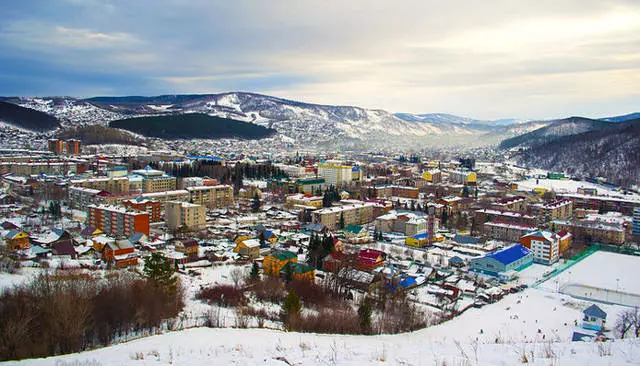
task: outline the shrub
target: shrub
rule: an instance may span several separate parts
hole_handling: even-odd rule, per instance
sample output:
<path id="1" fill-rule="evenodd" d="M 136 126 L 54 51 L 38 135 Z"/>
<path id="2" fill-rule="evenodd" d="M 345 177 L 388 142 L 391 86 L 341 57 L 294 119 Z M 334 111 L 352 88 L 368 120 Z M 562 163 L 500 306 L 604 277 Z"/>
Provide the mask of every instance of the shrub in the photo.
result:
<path id="1" fill-rule="evenodd" d="M 241 305 L 245 305 L 248 301 L 244 294 L 244 291 L 231 285 L 215 285 L 201 289 L 196 295 L 197 299 L 208 302 L 210 304 L 215 304 L 227 307 L 233 307 Z"/>

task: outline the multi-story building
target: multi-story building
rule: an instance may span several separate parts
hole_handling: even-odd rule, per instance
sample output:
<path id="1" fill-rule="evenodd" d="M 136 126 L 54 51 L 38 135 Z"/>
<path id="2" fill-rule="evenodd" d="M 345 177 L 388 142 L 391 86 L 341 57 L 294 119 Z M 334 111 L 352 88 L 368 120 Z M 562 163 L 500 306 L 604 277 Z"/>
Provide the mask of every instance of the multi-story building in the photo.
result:
<path id="1" fill-rule="evenodd" d="M 582 220 L 555 220 L 550 223 L 554 231 L 564 230 L 572 234 L 575 241 L 589 244 L 593 243 L 610 244 L 614 244 L 619 245 L 625 243 L 625 230 L 622 224 L 613 223 L 597 220 L 584 219 Z"/>
<path id="2" fill-rule="evenodd" d="M 77 173 L 78 169 L 78 165 L 76 162 L 56 160 L 40 160 L 42 161 L 28 162 L 14 162 L 10 161 L 0 162 L 0 174 L 11 173 L 18 175 L 26 176 L 46 174 L 47 175 L 67 175 L 70 173 Z"/>
<path id="3" fill-rule="evenodd" d="M 528 232 L 537 230 L 537 227 L 530 225 L 497 221 L 491 221 L 483 224 L 484 228 L 483 231 L 485 236 L 497 240 L 513 242 L 518 242 L 522 236 L 526 235 Z"/>
<path id="4" fill-rule="evenodd" d="M 63 154 L 64 150 L 64 143 L 62 140 L 56 139 L 49 139 L 48 142 L 48 147 L 49 151 L 53 152 L 54 154 L 59 155 Z"/>
<path id="5" fill-rule="evenodd" d="M 190 193 L 186 190 L 174 190 L 170 191 L 165 191 L 149 193 L 144 193 L 140 196 L 144 198 L 160 201 L 162 202 L 171 201 L 177 201 L 188 202 L 190 198 Z"/>
<path id="6" fill-rule="evenodd" d="M 573 209 L 597 210 L 599 212 L 619 212 L 627 216 L 633 215 L 634 208 L 640 208 L 640 200 L 637 200 L 615 197 L 586 195 L 580 194 L 559 194 L 558 197 L 573 201 Z"/>
<path id="7" fill-rule="evenodd" d="M 528 225 L 533 226 L 537 225 L 538 221 L 536 216 L 525 214 L 524 212 L 514 211 L 507 211 L 492 209 L 482 209 L 474 211 L 474 230 L 483 230 L 483 224 L 488 221 L 496 221 Z"/>
<path id="8" fill-rule="evenodd" d="M 76 179 L 70 180 L 69 183 L 70 186 L 81 187 L 99 190 L 108 192 L 114 194 L 119 194 L 128 193 L 130 190 L 130 186 L 128 177 L 114 177 L 113 178 L 107 177 L 96 178 Z"/>
<path id="9" fill-rule="evenodd" d="M 635 208 L 633 212 L 632 234 L 633 240 L 637 242 L 640 242 L 640 208 Z"/>
<path id="10" fill-rule="evenodd" d="M 72 187 L 74 186 L 68 188 L 68 195 L 69 201 L 74 209 L 84 210 L 88 209 L 89 205 L 99 204 L 105 202 L 106 192 L 101 190 L 81 187 Z"/>
<path id="11" fill-rule="evenodd" d="M 399 197 L 417 199 L 419 195 L 419 189 L 414 187 L 403 186 L 393 185 L 383 185 L 375 187 L 375 191 L 376 197 L 384 198 L 389 197 Z"/>
<path id="12" fill-rule="evenodd" d="M 134 199 L 126 199 L 122 201 L 123 206 L 128 209 L 132 209 L 149 213 L 151 222 L 158 222 L 163 220 L 162 213 L 162 203 L 159 201 L 149 199 L 141 197 Z"/>
<path id="13" fill-rule="evenodd" d="M 428 182 L 433 183 L 439 183 L 442 179 L 442 174 L 440 170 L 438 169 L 432 169 L 434 170 L 429 170 L 425 171 L 422 175 L 422 178 Z"/>
<path id="14" fill-rule="evenodd" d="M 171 202 L 166 202 L 165 213 L 165 218 L 168 229 L 172 231 L 184 229 L 184 230 L 195 231 L 202 229 L 206 226 L 206 210 L 205 206 L 184 202 Z"/>
<path id="15" fill-rule="evenodd" d="M 124 207 L 118 206 L 94 205 L 89 205 L 89 224 L 101 230 L 106 233 L 116 237 L 120 236 L 129 237 L 135 233 L 143 233 L 149 236 L 149 229 L 150 217 L 149 213 L 135 210 L 130 210 Z"/>
<path id="16" fill-rule="evenodd" d="M 75 139 L 71 139 L 66 141 L 66 148 L 67 154 L 72 155 L 80 155 L 81 151 L 81 144 L 80 140 Z"/>
<path id="17" fill-rule="evenodd" d="M 218 185 L 216 186 L 210 186 L 190 187 L 186 188 L 190 196 L 190 202 L 212 208 L 225 207 L 234 204 L 233 189 L 230 185 Z"/>
<path id="18" fill-rule="evenodd" d="M 523 212 L 527 210 L 527 205 L 526 198 L 522 196 L 510 196 L 512 197 L 507 197 L 500 199 L 493 203 L 492 207 L 499 210 L 510 211 L 521 211 Z"/>
<path id="19" fill-rule="evenodd" d="M 560 237 L 556 234 L 547 230 L 540 230 L 528 233 L 521 237 L 520 242 L 523 246 L 531 250 L 533 254 L 534 262 L 549 265 L 555 263 L 559 260 L 560 250 Z"/>
<path id="20" fill-rule="evenodd" d="M 314 196 L 302 194 L 294 194 L 286 196 L 285 207 L 289 209 L 300 208 L 309 208 L 318 209 L 322 208 L 323 200 L 323 196 Z"/>
<path id="21" fill-rule="evenodd" d="M 204 179 L 201 177 L 185 177 L 180 179 L 180 189 L 185 189 L 189 187 L 193 187 L 204 186 Z"/>
<path id="22" fill-rule="evenodd" d="M 357 201 L 353 200 L 343 200 L 341 205 L 325 208 L 312 212 L 312 219 L 313 223 L 323 225 L 331 229 L 336 229 L 341 221 L 341 216 L 345 226 L 350 224 L 359 225 L 365 224 L 370 222 L 375 218 L 373 217 L 375 203 Z"/>
<path id="23" fill-rule="evenodd" d="M 549 221 L 557 219 L 567 219 L 573 216 L 573 203 L 571 200 L 563 199 L 560 199 L 549 202 L 540 204 L 535 204 L 529 205 L 529 210 L 538 216 L 541 221 Z"/>
<path id="24" fill-rule="evenodd" d="M 131 173 L 138 175 L 143 176 L 142 185 L 142 191 L 146 193 L 158 192 L 175 190 L 177 185 L 177 179 L 169 175 L 162 171 L 154 170 L 148 166 L 143 169 L 136 170 Z"/>
<path id="25" fill-rule="evenodd" d="M 450 181 L 460 184 L 469 185 L 477 185 L 477 174 L 472 171 L 460 169 L 449 171 L 449 177 Z"/>
<path id="26" fill-rule="evenodd" d="M 351 183 L 353 179 L 352 166 L 344 165 L 339 161 L 330 160 L 323 163 L 318 163 L 318 175 L 324 178 L 326 182 L 326 184 L 331 185 L 338 187 L 347 184 Z"/>

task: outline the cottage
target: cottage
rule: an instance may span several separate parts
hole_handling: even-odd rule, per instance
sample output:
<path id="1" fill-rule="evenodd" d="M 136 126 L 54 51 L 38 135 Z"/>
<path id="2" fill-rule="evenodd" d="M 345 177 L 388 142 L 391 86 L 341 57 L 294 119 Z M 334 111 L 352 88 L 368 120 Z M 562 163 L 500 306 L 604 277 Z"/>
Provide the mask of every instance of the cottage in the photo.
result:
<path id="1" fill-rule="evenodd" d="M 386 255 L 384 252 L 377 250 L 368 248 L 360 251 L 356 263 L 356 267 L 358 270 L 371 272 L 376 268 L 383 266 Z"/>
<path id="2" fill-rule="evenodd" d="M 600 308 L 597 305 L 593 304 L 583 311 L 584 316 L 583 321 L 582 328 L 592 330 L 599 331 L 603 331 L 606 321 L 607 314 Z"/>
<path id="3" fill-rule="evenodd" d="M 29 248 L 30 244 L 30 240 L 29 235 L 25 232 L 18 229 L 12 229 L 6 234 L 4 238 L 8 248 L 12 250 L 19 250 Z"/>
<path id="4" fill-rule="evenodd" d="M 239 241 L 234 249 L 234 252 L 239 254 L 242 256 L 247 257 L 251 259 L 257 259 L 260 255 L 260 244 L 259 240 L 255 239 L 247 239 L 245 240 Z"/>
<path id="5" fill-rule="evenodd" d="M 198 257 L 198 250 L 199 246 L 198 242 L 194 239 L 179 239 L 174 242 L 174 246 L 176 251 L 184 253 L 189 259 L 193 259 Z"/>
<path id="6" fill-rule="evenodd" d="M 77 255 L 74 246 L 73 242 L 70 238 L 66 240 L 62 240 L 56 241 L 50 245 L 51 251 L 53 256 L 62 257 L 67 257 L 72 259 L 76 259 Z"/>
<path id="7" fill-rule="evenodd" d="M 527 267 L 533 263 L 533 255 L 531 251 L 525 247 L 519 244 L 517 244 L 507 248 L 496 252 L 490 253 L 482 257 L 474 258 L 471 259 L 471 270 L 477 272 L 496 277 L 500 277 L 512 271 L 518 271 Z"/>
<path id="8" fill-rule="evenodd" d="M 106 262 L 112 263 L 119 267 L 137 264 L 138 260 L 137 255 L 133 246 L 131 242 L 127 239 L 122 239 L 114 242 L 110 242 L 106 244 L 102 252 L 102 259 Z"/>
<path id="9" fill-rule="evenodd" d="M 280 272 L 280 276 L 285 275 L 289 270 L 293 280 L 304 280 L 313 281 L 315 278 L 315 269 L 312 267 L 302 263 L 292 262 L 294 261 L 289 261 L 283 268 Z"/>
<path id="10" fill-rule="evenodd" d="M 295 253 L 288 251 L 276 251 L 269 255 L 265 256 L 263 264 L 264 273 L 268 275 L 279 275 L 281 271 L 286 264 L 290 262 L 297 262 L 297 256 Z"/>

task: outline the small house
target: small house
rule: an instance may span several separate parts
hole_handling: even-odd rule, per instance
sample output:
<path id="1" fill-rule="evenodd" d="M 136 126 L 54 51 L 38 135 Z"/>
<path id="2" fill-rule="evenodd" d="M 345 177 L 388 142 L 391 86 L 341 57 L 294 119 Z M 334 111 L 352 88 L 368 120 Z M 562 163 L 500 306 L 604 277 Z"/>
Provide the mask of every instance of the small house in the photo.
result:
<path id="1" fill-rule="evenodd" d="M 583 311 L 584 316 L 583 321 L 582 328 L 586 329 L 598 331 L 603 331 L 605 325 L 607 314 L 600 308 L 597 305 L 593 304 Z"/>
<path id="2" fill-rule="evenodd" d="M 239 241 L 233 251 L 241 255 L 242 256 L 247 257 L 251 259 L 257 259 L 260 255 L 260 244 L 259 240 L 255 239 L 249 239 L 245 240 Z"/>
<path id="3" fill-rule="evenodd" d="M 359 252 L 356 264 L 357 269 L 359 270 L 371 272 L 376 268 L 383 266 L 386 255 L 384 252 L 377 250 L 368 248 L 362 250 Z"/>
<path id="4" fill-rule="evenodd" d="M 114 264 L 119 267 L 137 264 L 138 258 L 134 248 L 130 241 L 127 239 L 122 239 L 114 242 L 110 242 L 106 244 L 102 252 L 102 259 L 106 262 L 110 262 Z"/>
<path id="5" fill-rule="evenodd" d="M 280 272 L 280 276 L 285 275 L 287 271 L 290 271 L 293 280 L 303 280 L 314 281 L 315 277 L 315 269 L 308 265 L 291 261 L 289 261 L 283 268 Z"/>
<path id="6" fill-rule="evenodd" d="M 11 229 L 5 236 L 5 241 L 9 249 L 14 250 L 19 250 L 29 248 L 30 244 L 30 240 L 29 235 L 25 232 L 18 229 Z"/>
<path id="7" fill-rule="evenodd" d="M 297 254 L 289 251 L 276 251 L 271 254 L 264 257 L 263 263 L 264 273 L 268 275 L 279 275 L 281 271 L 286 264 L 290 262 L 297 262 Z"/>
<path id="8" fill-rule="evenodd" d="M 73 242 L 70 238 L 66 240 L 62 240 L 56 241 L 50 245 L 52 255 L 58 257 L 67 257 L 73 259 L 77 259 L 77 253 L 74 246 Z"/>
<path id="9" fill-rule="evenodd" d="M 184 253 L 189 259 L 198 258 L 198 250 L 199 246 L 198 242 L 194 239 L 179 239 L 174 242 L 174 246 L 176 251 Z"/>

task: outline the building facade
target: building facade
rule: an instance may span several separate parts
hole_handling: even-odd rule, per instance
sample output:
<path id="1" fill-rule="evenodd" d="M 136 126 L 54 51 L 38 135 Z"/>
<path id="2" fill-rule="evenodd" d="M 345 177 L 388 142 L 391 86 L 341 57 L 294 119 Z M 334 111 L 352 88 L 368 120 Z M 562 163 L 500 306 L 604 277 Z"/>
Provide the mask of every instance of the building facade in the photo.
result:
<path id="1" fill-rule="evenodd" d="M 184 202 L 177 201 L 179 202 L 166 202 L 165 213 L 165 217 L 167 228 L 171 231 L 182 230 L 195 231 L 200 230 L 206 227 L 206 210 L 205 206 Z"/>
<path id="2" fill-rule="evenodd" d="M 143 233 L 149 236 L 149 229 L 150 217 L 149 213 L 133 210 L 129 210 L 123 207 L 100 205 L 89 205 L 89 217 L 88 221 L 90 225 L 95 227 L 110 235 L 118 237 L 119 236 L 129 237 L 135 233 Z"/>

